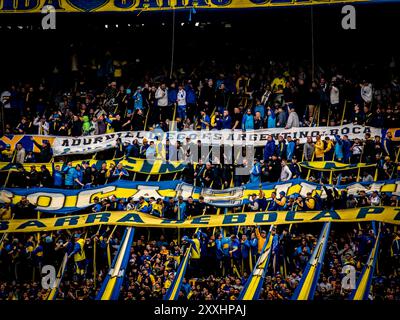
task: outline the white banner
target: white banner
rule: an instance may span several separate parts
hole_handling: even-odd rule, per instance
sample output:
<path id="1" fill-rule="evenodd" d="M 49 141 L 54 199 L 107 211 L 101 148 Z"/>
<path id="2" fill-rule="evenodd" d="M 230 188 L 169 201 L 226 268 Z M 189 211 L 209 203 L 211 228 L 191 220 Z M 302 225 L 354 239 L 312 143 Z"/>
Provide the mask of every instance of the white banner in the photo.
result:
<path id="1" fill-rule="evenodd" d="M 232 130 L 173 131 L 167 132 L 154 131 L 122 132 L 99 135 L 95 136 L 69 137 L 56 137 L 52 145 L 53 149 L 53 154 L 57 156 L 71 154 L 77 154 L 92 153 L 108 149 L 115 147 L 119 138 L 123 143 L 127 142 L 132 143 L 136 138 L 140 142 L 145 138 L 150 141 L 164 141 L 168 138 L 173 145 L 177 141 L 184 143 L 186 138 L 190 137 L 192 142 L 199 140 L 204 144 L 217 145 L 238 145 L 260 147 L 266 144 L 268 135 L 272 135 L 276 140 L 280 134 L 286 139 L 289 135 L 294 139 L 299 139 L 301 143 L 305 143 L 307 135 L 314 138 L 318 135 L 324 137 L 328 136 L 332 139 L 335 134 L 341 135 L 348 135 L 349 139 L 364 138 L 365 133 L 371 133 L 372 137 L 376 135 L 381 136 L 381 130 L 382 129 L 350 124 L 348 125 L 329 127 L 303 127 L 288 129 L 280 128 L 264 129 L 248 131 Z"/>

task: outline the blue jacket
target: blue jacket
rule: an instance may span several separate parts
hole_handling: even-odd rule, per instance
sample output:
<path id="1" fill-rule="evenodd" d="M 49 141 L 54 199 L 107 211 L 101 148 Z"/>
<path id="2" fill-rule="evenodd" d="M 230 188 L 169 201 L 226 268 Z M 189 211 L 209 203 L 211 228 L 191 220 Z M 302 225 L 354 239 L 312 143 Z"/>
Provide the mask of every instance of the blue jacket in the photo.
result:
<path id="1" fill-rule="evenodd" d="M 250 176 L 250 183 L 261 183 L 261 167 L 259 163 L 255 163 L 257 164 L 253 165 Z"/>
<path id="2" fill-rule="evenodd" d="M 192 87 L 188 86 L 185 86 L 186 96 L 186 102 L 189 104 L 195 104 L 196 102 L 196 94 Z"/>
<path id="3" fill-rule="evenodd" d="M 254 110 L 254 114 L 255 116 L 256 112 L 260 112 L 261 118 L 264 119 L 265 115 L 265 109 L 264 105 L 260 104 L 260 105 L 255 106 Z"/>
<path id="4" fill-rule="evenodd" d="M 230 115 L 227 116 L 222 118 L 222 129 L 231 129 L 232 124 L 232 120 Z"/>
<path id="5" fill-rule="evenodd" d="M 177 99 L 177 90 L 173 88 L 170 88 L 168 91 L 168 104 L 171 105 L 175 103 L 176 103 Z"/>
<path id="6" fill-rule="evenodd" d="M 391 156 L 393 153 L 392 140 L 385 137 L 382 141 L 382 148 L 384 152 L 387 156 Z"/>
<path id="7" fill-rule="evenodd" d="M 287 148 L 285 140 L 283 140 L 277 143 L 279 144 L 276 147 L 276 153 L 279 158 L 284 158 L 286 156 L 287 152 Z"/>
<path id="8" fill-rule="evenodd" d="M 287 160 L 292 160 L 293 156 L 294 156 L 295 148 L 295 143 L 293 140 L 289 142 L 288 141 L 286 153 L 287 157 Z"/>
<path id="9" fill-rule="evenodd" d="M 252 114 L 250 115 L 249 115 L 246 113 L 245 113 L 242 119 L 242 129 L 245 130 L 253 130 L 254 128 L 254 118 Z"/>
<path id="10" fill-rule="evenodd" d="M 257 255 L 258 249 L 258 242 L 257 238 L 255 238 L 250 240 L 249 241 L 251 250 L 251 254 L 253 255 Z"/>
<path id="11" fill-rule="evenodd" d="M 269 204 L 268 211 L 276 211 L 278 210 L 278 206 L 277 204 L 274 200 L 270 200 Z"/>
<path id="12" fill-rule="evenodd" d="M 337 135 L 335 135 L 336 142 L 335 147 L 335 155 L 337 159 L 343 159 L 344 154 L 343 151 L 343 140 Z"/>
<path id="13" fill-rule="evenodd" d="M 269 159 L 275 152 L 275 141 L 273 138 L 272 140 L 267 142 L 264 148 L 264 159 L 265 161 L 269 160 Z"/>
<path id="14" fill-rule="evenodd" d="M 136 91 L 134 95 L 133 94 L 134 104 L 134 108 L 135 110 L 140 109 L 142 110 L 143 108 L 143 98 L 141 93 L 137 91 Z"/>
<path id="15" fill-rule="evenodd" d="M 273 113 L 269 116 L 268 117 L 267 124 L 268 128 L 275 128 L 276 126 L 276 118 L 274 113 Z"/>
<path id="16" fill-rule="evenodd" d="M 350 159 L 351 155 L 351 151 L 350 150 L 351 146 L 351 142 L 347 140 L 343 140 L 343 160 L 347 160 Z"/>
<path id="17" fill-rule="evenodd" d="M 236 259 L 240 258 L 240 252 L 241 246 L 239 241 L 236 237 L 233 241 L 231 239 L 229 249 L 232 250 L 236 248 L 238 248 L 238 250 L 237 250 L 232 253 L 232 257 Z"/>
<path id="18" fill-rule="evenodd" d="M 63 185 L 63 174 L 61 170 L 56 170 L 54 167 L 54 163 L 52 163 L 52 169 L 53 175 L 52 173 L 53 179 L 53 185 L 56 187 L 62 187 Z"/>
<path id="19" fill-rule="evenodd" d="M 75 170 L 76 172 L 75 168 L 69 167 L 67 167 L 63 169 L 63 173 L 65 174 L 65 185 L 68 186 L 73 186 L 74 184 L 74 180 Z"/>
<path id="20" fill-rule="evenodd" d="M 75 169 L 73 175 L 73 179 L 74 181 L 73 182 L 75 186 L 78 186 L 78 183 L 74 180 L 76 179 L 78 179 L 78 181 L 82 182 L 83 177 L 83 173 L 80 169 L 79 171 Z"/>
<path id="21" fill-rule="evenodd" d="M 215 244 L 216 242 L 216 256 L 218 260 L 222 260 L 224 253 L 223 255 L 222 244 L 222 239 L 220 240 L 221 239 L 216 239 Z"/>
<path id="22" fill-rule="evenodd" d="M 241 249 L 240 247 L 242 257 L 243 259 L 247 259 L 249 255 L 249 252 L 251 248 L 250 242 L 247 238 L 242 244 L 241 242 Z"/>

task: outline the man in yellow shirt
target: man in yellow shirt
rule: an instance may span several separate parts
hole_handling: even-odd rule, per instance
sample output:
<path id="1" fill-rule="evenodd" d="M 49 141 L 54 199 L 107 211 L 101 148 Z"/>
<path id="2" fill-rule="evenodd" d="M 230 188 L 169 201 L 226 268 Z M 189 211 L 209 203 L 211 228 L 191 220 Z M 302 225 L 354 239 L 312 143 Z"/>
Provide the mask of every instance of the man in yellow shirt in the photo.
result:
<path id="1" fill-rule="evenodd" d="M 317 135 L 316 137 L 315 150 L 315 154 L 314 161 L 323 161 L 325 147 L 320 135 Z"/>
<path id="2" fill-rule="evenodd" d="M 324 150 L 324 161 L 331 161 L 333 160 L 334 150 L 334 143 L 329 137 L 325 137 L 325 144 L 326 146 Z"/>
<path id="3" fill-rule="evenodd" d="M 312 193 L 310 192 L 308 192 L 306 198 L 304 202 L 305 202 L 305 206 L 304 210 L 314 210 L 315 208 L 315 200 L 312 196 Z"/>
<path id="4" fill-rule="evenodd" d="M 256 227 L 256 231 L 258 254 L 261 254 L 262 250 L 264 246 L 264 244 L 266 240 L 267 232 L 264 230 L 260 231 L 262 232 L 260 234 L 259 227 Z"/>

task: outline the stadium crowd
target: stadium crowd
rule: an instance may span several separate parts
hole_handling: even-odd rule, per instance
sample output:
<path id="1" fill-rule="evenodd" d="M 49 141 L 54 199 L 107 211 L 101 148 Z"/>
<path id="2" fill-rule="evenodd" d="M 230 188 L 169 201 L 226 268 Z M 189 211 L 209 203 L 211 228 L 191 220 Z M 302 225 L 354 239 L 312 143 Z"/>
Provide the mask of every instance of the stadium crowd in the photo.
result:
<path id="1" fill-rule="evenodd" d="M 156 130 L 168 131 L 172 121 L 177 121 L 177 130 L 201 130 L 281 128 L 286 129 L 309 126 L 333 126 L 349 123 L 380 128 L 398 128 L 400 105 L 400 84 L 394 75 L 382 83 L 374 83 L 332 67 L 317 73 L 316 80 L 310 79 L 308 70 L 288 63 L 275 63 L 257 70 L 242 63 L 222 70 L 215 66 L 194 72 L 178 68 L 172 80 L 165 75 L 146 75 L 129 83 L 123 64 L 108 54 L 98 67 L 86 69 L 75 66 L 68 78 L 68 85 L 58 86 L 59 82 L 46 80 L 40 83 L 14 83 L 0 93 L 6 121 L 2 134 L 23 134 L 69 136 L 74 137 L 123 131 Z M 142 300 L 161 299 L 171 284 L 188 244 L 198 243 L 201 250 L 194 252 L 178 299 L 211 300 L 236 300 L 245 283 L 265 242 L 267 231 L 257 226 L 227 230 L 202 230 L 194 235 L 188 229 L 181 240 L 175 232 L 157 230 L 135 235 L 120 300 Z M 235 176 L 234 165 L 225 164 L 223 159 L 215 159 L 211 153 L 194 164 L 190 161 L 179 177 L 186 182 L 198 186 L 222 189 L 247 183 L 282 182 L 297 178 L 304 178 L 326 184 L 331 180 L 333 184 L 394 179 L 399 177 L 398 151 L 390 131 L 383 137 L 366 134 L 364 138 L 352 140 L 345 136 L 308 138 L 303 145 L 297 139 L 269 136 L 265 146 L 257 148 L 254 163 L 243 163 L 249 173 Z M 58 292 L 58 299 L 73 300 L 94 299 L 122 240 L 123 228 L 94 227 L 70 232 L 66 230 L 37 234 L 6 234 L 0 241 L 0 300 L 46 300 L 48 291 L 42 288 L 40 282 L 41 266 L 51 264 L 58 269 L 65 254 L 70 258 Z M 16 171 L 1 177 L 5 186 L 22 188 L 47 187 L 78 189 L 99 186 L 119 179 L 140 181 L 139 177 L 121 164 L 92 166 L 86 161 L 72 167 L 73 157 L 53 158 L 50 144 L 45 141 L 41 144 L 34 143 L 40 151 L 26 150 L 20 143 L 13 152 L 10 145 L 1 148 L 1 161 L 16 164 Z M 273 300 L 286 300 L 291 298 L 318 238 L 318 230 L 306 231 L 300 226 L 289 228 L 279 226 L 274 230 L 272 258 L 260 299 Z M 353 268 L 359 273 L 366 261 L 376 236 L 374 225 L 352 225 L 333 229 L 315 299 L 334 300 L 348 298 L 349 290 L 342 287 L 345 266 Z M 244 211 L 340 209 L 381 205 L 398 206 L 398 198 L 385 193 L 360 191 L 356 196 L 324 187 L 325 197 L 309 193 L 304 197 L 288 197 L 283 191 L 267 199 L 262 190 L 250 197 Z M 217 208 L 207 204 L 201 196 L 198 202 L 180 197 L 167 199 L 141 198 L 137 201 L 112 197 L 96 198 L 88 212 L 134 210 L 162 217 L 176 219 L 208 213 L 217 214 Z M 393 226 L 383 225 L 379 261 L 391 261 L 379 265 L 373 281 L 372 297 L 376 299 L 400 300 L 400 234 Z M 154 140 L 120 144 L 116 148 L 96 154 L 96 159 L 146 158 L 160 156 Z M 330 177 L 316 170 L 309 172 L 298 164 L 302 161 L 334 161 L 355 164 L 362 162 L 377 166 L 362 170 L 362 176 L 354 169 Z M 36 217 L 35 204 L 23 197 L 16 205 L 5 204 L 0 210 L 0 219 Z M 177 152 L 179 160 L 190 159 L 189 144 L 195 143 L 201 150 L 202 142 L 183 141 L 161 151 L 169 160 L 170 152 Z M 42 163 L 52 162 L 52 170 Z"/>
<path id="2" fill-rule="evenodd" d="M 130 250 L 130 257 L 119 300 L 160 300 L 171 284 L 184 253 L 189 243 L 197 240 L 201 249 L 199 255 L 193 252 L 189 267 L 182 285 L 179 300 L 236 300 L 243 288 L 266 238 L 267 232 L 259 227 L 235 227 L 226 237 L 220 229 L 215 232 L 211 229 L 202 230 L 193 235 L 187 230 L 180 246 L 174 233 L 160 234 L 156 231 L 151 230 L 152 235 L 139 231 Z M 106 226 L 96 230 L 92 228 L 75 230 L 71 233 L 60 231 L 41 234 L 39 238 L 35 235 L 21 234 L 8 234 L 1 247 L 0 264 L 0 300 L 44 300 L 49 292 L 40 286 L 40 270 L 43 265 L 50 264 L 58 268 L 65 254 L 70 257 L 58 293 L 58 299 L 73 300 L 90 300 L 94 299 L 108 270 L 108 263 L 119 247 L 123 230 L 119 226 L 115 232 Z M 353 224 L 344 227 L 338 226 L 333 229 L 330 235 L 323 268 L 319 279 L 315 299 L 330 300 L 342 300 L 348 298 L 351 288 L 343 279 L 351 271 L 359 275 L 375 241 L 376 235 L 370 224 L 365 224 L 362 229 Z M 280 226 L 272 230 L 273 235 L 272 254 L 260 299 L 271 300 L 288 300 L 292 295 L 316 244 L 319 228 L 305 229 L 297 224 L 292 227 Z M 370 297 L 379 300 L 400 300 L 400 285 L 398 275 L 400 271 L 400 231 L 395 231 L 391 225 L 382 225 L 379 259 Z M 111 253 L 109 258 L 107 253 L 108 247 Z"/>

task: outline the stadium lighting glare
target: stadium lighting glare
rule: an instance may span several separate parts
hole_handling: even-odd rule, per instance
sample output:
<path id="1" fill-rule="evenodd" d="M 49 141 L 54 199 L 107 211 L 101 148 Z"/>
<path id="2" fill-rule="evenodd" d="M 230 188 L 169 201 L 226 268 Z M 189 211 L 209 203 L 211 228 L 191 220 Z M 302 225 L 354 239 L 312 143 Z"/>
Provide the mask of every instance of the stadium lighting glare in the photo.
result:
<path id="1" fill-rule="evenodd" d="M 117 23 L 115 26 L 117 29 L 119 27 Z"/>
<path id="2" fill-rule="evenodd" d="M 128 24 L 128 27 L 131 27 L 131 24 Z"/>
<path id="3" fill-rule="evenodd" d="M 185 23 L 183 22 L 182 21 L 181 26 L 184 26 Z"/>
<path id="4" fill-rule="evenodd" d="M 197 23 L 196 21 L 195 26 L 198 27 L 200 23 L 198 21 Z"/>
<path id="5" fill-rule="evenodd" d="M 142 26 L 146 25 L 144 24 L 143 22 Z"/>
<path id="6" fill-rule="evenodd" d="M 106 23 L 105 28 L 106 29 L 108 29 L 108 25 Z"/>

